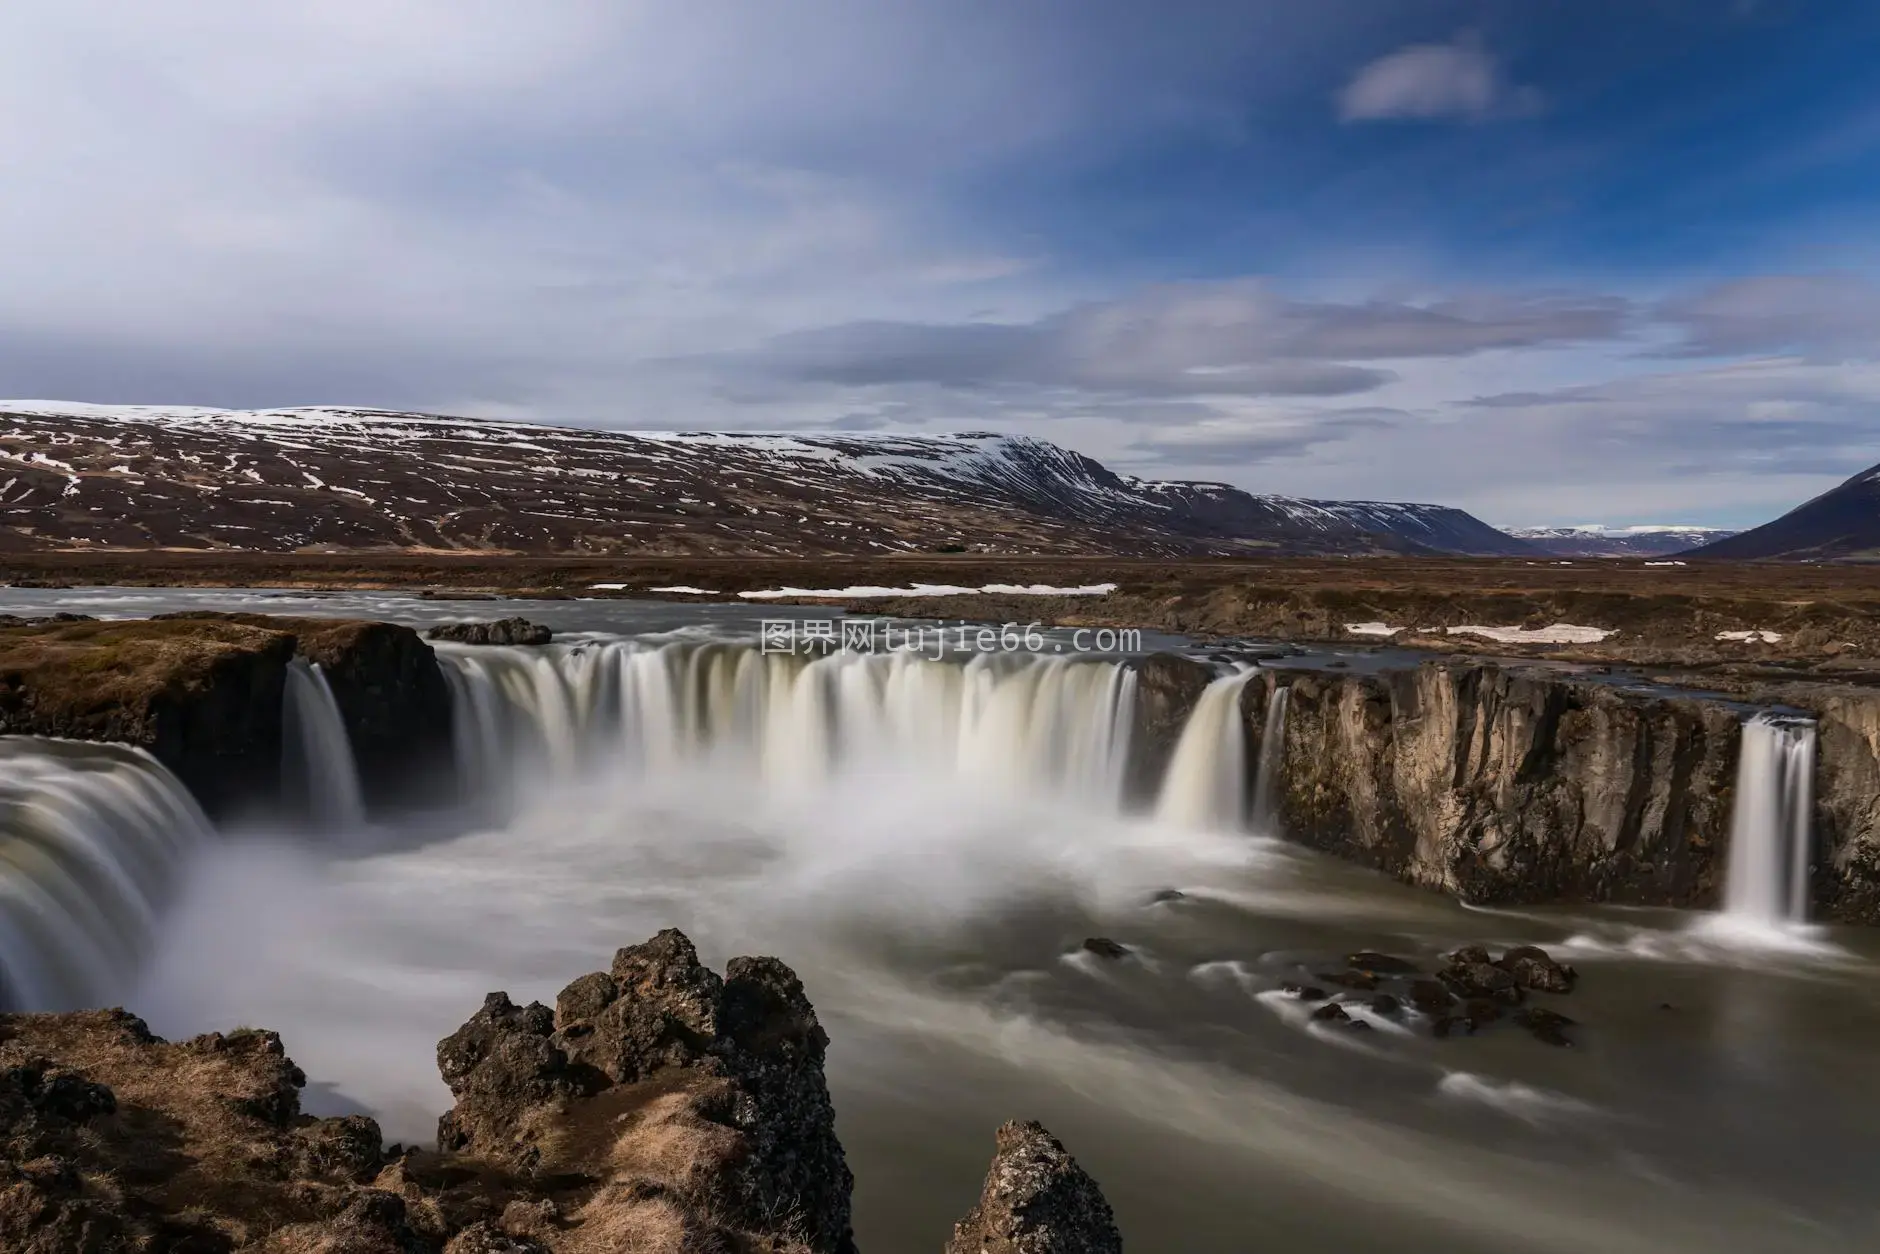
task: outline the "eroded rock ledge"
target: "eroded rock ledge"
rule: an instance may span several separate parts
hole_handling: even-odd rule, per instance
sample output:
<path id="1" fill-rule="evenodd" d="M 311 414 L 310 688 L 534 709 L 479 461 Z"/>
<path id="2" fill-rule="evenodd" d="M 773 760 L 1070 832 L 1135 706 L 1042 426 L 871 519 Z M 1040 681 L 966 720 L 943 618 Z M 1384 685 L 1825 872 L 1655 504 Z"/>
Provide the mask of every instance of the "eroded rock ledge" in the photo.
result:
<path id="1" fill-rule="evenodd" d="M 212 816 L 272 806 L 280 799 L 284 692 L 288 666 L 296 655 L 318 663 L 325 673 L 355 750 L 368 803 L 383 807 L 423 798 L 421 789 L 447 776 L 451 766 L 450 696 L 434 653 L 414 630 L 383 622 L 186 612 L 144 620 L 46 622 L 0 626 L 0 732 L 125 743 L 145 748 L 171 769 Z"/>
<path id="2" fill-rule="evenodd" d="M 722 977 L 701 964 L 688 938 L 671 930 L 618 952 L 610 969 L 574 980 L 549 1007 L 518 1007 L 501 992 L 438 1047 L 439 1068 L 455 1097 L 435 1151 L 384 1146 L 377 1123 L 363 1116 L 315 1119 L 299 1110 L 304 1077 L 274 1033 L 246 1029 L 166 1043 L 123 1009 L 59 1015 L 0 1015 L 0 1249 L 23 1254 L 705 1254 L 854 1254 L 848 1172 L 822 1069 L 827 1039 L 795 973 L 775 958 L 734 958 Z M 999 1131 L 996 1156 L 979 1203 L 956 1228 L 946 1254 L 1109 1254 L 1122 1248 L 1109 1208 L 1095 1184 L 1039 1125 L 1010 1123 Z"/>

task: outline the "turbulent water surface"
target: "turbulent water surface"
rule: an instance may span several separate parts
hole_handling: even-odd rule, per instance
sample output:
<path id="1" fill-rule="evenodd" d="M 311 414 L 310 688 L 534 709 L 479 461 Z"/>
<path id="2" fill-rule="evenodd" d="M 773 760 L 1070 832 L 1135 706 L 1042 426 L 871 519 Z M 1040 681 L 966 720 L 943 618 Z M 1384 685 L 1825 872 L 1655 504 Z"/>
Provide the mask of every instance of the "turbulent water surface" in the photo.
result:
<path id="1" fill-rule="evenodd" d="M 74 990 L 125 1001 L 169 1035 L 251 1022 L 277 1028 L 314 1081 L 311 1108 L 373 1111 L 393 1138 L 428 1140 L 449 1097 L 435 1076 L 432 1048 L 495 988 L 544 1000 L 623 944 L 676 924 L 717 964 L 737 952 L 778 953 L 801 973 L 833 1039 L 829 1074 L 856 1183 L 858 1237 L 870 1250 L 932 1250 L 975 1194 L 1001 1119 L 1042 1118 L 1102 1182 L 1133 1249 L 1208 1252 L 1334 1248 L 1461 1252 L 1827 1251 L 1869 1247 L 1880 1231 L 1870 1174 L 1880 1100 L 1869 1080 L 1880 1020 L 1874 944 L 1863 932 L 1800 930 L 1763 896 L 1747 925 L 1660 911 L 1473 910 L 1247 831 L 1222 772 L 1245 757 L 1238 727 L 1203 728 L 1238 679 L 1225 676 L 1184 737 L 1162 797 L 1119 802 L 1132 687 L 1105 659 L 1004 657 L 939 668 L 912 658 L 767 659 L 728 641 L 754 626 L 757 611 L 585 604 L 529 607 L 531 615 L 598 635 L 542 651 L 446 649 L 458 711 L 458 753 L 482 782 L 480 814 L 410 830 L 212 834 L 136 753 L 12 743 L 5 767 L 9 972 L 59 948 L 60 928 L 103 938 L 78 961 L 10 992 L 51 1006 Z M 1314 1024 L 1278 987 L 1366 947 L 1431 964 L 1442 951 L 1473 941 L 1541 943 L 1581 968 L 1580 990 L 1554 1004 L 1581 1021 L 1576 1049 L 1552 1049 L 1511 1028 L 1448 1041 L 1374 1015 L 1364 1035 Z M 270 607 L 424 620 L 494 609 L 358 596 Z M 127 614 L 242 596 L 72 593 L 60 607 Z M 121 848 L 141 823 L 174 834 L 159 854 Z M 1112 936 L 1135 952 L 1115 962 L 1079 950 L 1086 936 Z M 106 870 L 142 858 L 130 880 Z"/>

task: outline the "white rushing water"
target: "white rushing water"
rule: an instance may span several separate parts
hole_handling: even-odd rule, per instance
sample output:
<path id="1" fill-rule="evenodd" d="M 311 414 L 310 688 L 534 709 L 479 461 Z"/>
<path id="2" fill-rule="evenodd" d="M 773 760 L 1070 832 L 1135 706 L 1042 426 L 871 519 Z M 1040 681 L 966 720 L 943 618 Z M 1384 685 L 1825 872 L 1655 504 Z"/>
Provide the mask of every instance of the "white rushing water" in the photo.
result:
<path id="1" fill-rule="evenodd" d="M 1754 929 L 1775 931 L 1806 923 L 1812 850 L 1813 784 L 1817 731 L 1813 723 L 1774 715 L 1758 715 L 1744 724 L 1737 772 L 1724 910 L 1727 921 Z"/>
<path id="2" fill-rule="evenodd" d="M 1162 785 L 1156 812 L 1159 819 L 1179 826 L 1197 828 L 1232 828 L 1240 825 L 1245 810 L 1245 734 L 1240 707 L 1241 691 L 1257 672 L 1249 670 L 1217 678 L 1205 689 L 1183 729 Z"/>
<path id="3" fill-rule="evenodd" d="M 365 825 L 365 809 L 357 764 L 343 718 L 323 670 L 318 664 L 295 658 L 287 673 L 283 725 L 283 772 L 289 794 L 305 803 L 305 817 L 320 831 L 352 834 Z"/>
<path id="4" fill-rule="evenodd" d="M 1048 657 L 981 655 L 960 666 L 906 653 L 836 652 L 814 660 L 727 644 L 592 641 L 546 649 L 453 647 L 439 649 L 455 699 L 455 744 L 464 776 L 499 787 L 518 771 L 570 778 L 600 762 L 656 773 L 703 762 L 786 789 L 814 785 L 838 771 L 892 762 L 1013 790 L 1040 790 L 1072 796 L 1106 809 L 1120 804 L 1134 713 L 1135 671 L 1113 663 Z"/>
<path id="5" fill-rule="evenodd" d="M 1268 701 L 1256 770 L 1254 803 L 1251 821 L 1252 829 L 1262 836 L 1277 837 L 1284 835 L 1277 805 L 1285 761 L 1285 725 L 1290 696 L 1290 686 L 1276 686 Z"/>
<path id="6" fill-rule="evenodd" d="M 146 752 L 123 746 L 0 736 L 0 1002 L 17 1009 L 58 1010 L 112 1003 L 148 953 L 163 909 L 190 854 L 213 838 L 210 825 L 183 785 Z"/>

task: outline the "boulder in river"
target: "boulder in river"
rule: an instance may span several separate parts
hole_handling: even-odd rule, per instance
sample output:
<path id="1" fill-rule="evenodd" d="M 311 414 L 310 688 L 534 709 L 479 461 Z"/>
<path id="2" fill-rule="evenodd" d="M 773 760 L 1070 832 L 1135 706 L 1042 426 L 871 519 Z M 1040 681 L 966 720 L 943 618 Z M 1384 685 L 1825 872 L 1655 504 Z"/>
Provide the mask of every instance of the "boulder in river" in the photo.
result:
<path id="1" fill-rule="evenodd" d="M 1111 960 L 1119 960 L 1129 956 L 1131 952 L 1128 948 L 1107 937 L 1090 937 L 1083 941 L 1081 948 L 1100 957 Z"/>
<path id="2" fill-rule="evenodd" d="M 466 644 L 496 646 L 537 646 L 549 644 L 553 638 L 552 629 L 520 617 L 513 617 L 500 620 L 441 624 L 430 629 L 427 634 L 430 639 Z"/>
<path id="3" fill-rule="evenodd" d="M 1466 946 L 1451 955 L 1448 963 L 1437 976 L 1455 995 L 1465 999 L 1489 998 L 1513 1005 L 1523 1000 L 1523 992 L 1514 975 L 1491 962 L 1484 946 Z"/>
<path id="4" fill-rule="evenodd" d="M 1446 1013 L 1455 1002 L 1455 996 L 1439 981 L 1432 979 L 1419 979 L 1412 982 L 1409 995 L 1413 1005 L 1422 1013 L 1433 1015 Z"/>
<path id="5" fill-rule="evenodd" d="M 1571 992 L 1577 980 L 1577 972 L 1573 967 L 1556 962 L 1545 950 L 1532 946 L 1522 946 L 1509 949 L 1495 964 L 1510 973 L 1520 988 L 1562 994 Z"/>

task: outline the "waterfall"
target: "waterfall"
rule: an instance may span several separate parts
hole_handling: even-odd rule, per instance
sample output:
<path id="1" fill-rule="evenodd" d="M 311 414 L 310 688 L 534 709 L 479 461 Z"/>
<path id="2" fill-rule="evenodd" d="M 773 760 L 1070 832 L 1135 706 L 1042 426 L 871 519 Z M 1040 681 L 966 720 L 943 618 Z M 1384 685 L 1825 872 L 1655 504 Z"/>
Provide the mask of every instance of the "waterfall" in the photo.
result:
<path id="1" fill-rule="evenodd" d="M 355 833 L 365 825 L 365 811 L 357 765 L 341 713 L 321 666 L 296 658 L 289 667 L 286 683 L 283 736 L 283 776 L 289 795 L 301 798 L 314 825 L 326 832 Z"/>
<path id="2" fill-rule="evenodd" d="M 1779 928 L 1806 922 L 1809 899 L 1816 727 L 1812 722 L 1763 713 L 1747 721 L 1742 728 L 1727 874 L 1724 914 L 1729 919 L 1763 928 Z"/>
<path id="3" fill-rule="evenodd" d="M 1268 700 L 1255 777 L 1255 794 L 1251 825 L 1254 831 L 1265 836 L 1278 837 L 1283 836 L 1278 800 L 1285 760 L 1285 726 L 1290 693 L 1290 686 L 1276 686 Z"/>
<path id="4" fill-rule="evenodd" d="M 1249 670 L 1217 678 L 1205 689 L 1183 729 L 1165 777 L 1156 808 L 1157 817 L 1168 822 L 1192 827 L 1237 828 L 1244 818 L 1245 778 L 1245 735 L 1240 707 L 1240 693 L 1257 671 Z"/>
<path id="5" fill-rule="evenodd" d="M 1136 693 L 1135 671 L 1109 661 L 1029 655 L 980 655 L 961 665 L 908 653 L 835 652 L 816 658 L 762 653 L 749 646 L 628 640 L 582 642 L 538 648 L 439 646 L 453 696 L 454 739 L 461 777 L 498 784 L 539 776 L 564 778 L 603 762 L 655 773 L 695 764 L 746 771 L 779 788 L 811 785 L 839 771 L 873 763 L 909 763 L 999 787 L 1052 791 L 1110 809 L 1120 804 Z"/>
<path id="6" fill-rule="evenodd" d="M 0 1002 L 9 1009 L 56 1010 L 111 1004 L 150 948 L 161 909 L 177 883 L 186 857 L 213 837 L 209 823 L 183 785 L 145 751 L 124 746 L 0 736 Z"/>

